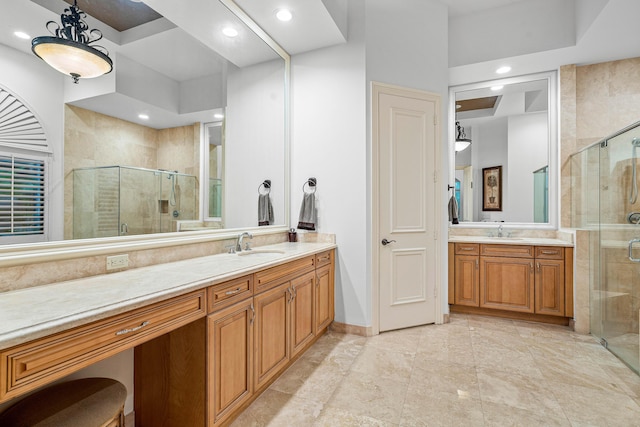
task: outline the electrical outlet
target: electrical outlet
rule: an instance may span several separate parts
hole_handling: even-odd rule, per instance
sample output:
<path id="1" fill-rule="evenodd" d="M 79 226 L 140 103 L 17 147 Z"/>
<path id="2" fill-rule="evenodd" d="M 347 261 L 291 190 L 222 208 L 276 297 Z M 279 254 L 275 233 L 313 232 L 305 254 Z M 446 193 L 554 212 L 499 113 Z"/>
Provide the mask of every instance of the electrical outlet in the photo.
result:
<path id="1" fill-rule="evenodd" d="M 123 268 L 128 267 L 129 263 L 128 254 L 121 255 L 109 256 L 106 258 L 106 269 L 108 270 L 119 269 Z"/>

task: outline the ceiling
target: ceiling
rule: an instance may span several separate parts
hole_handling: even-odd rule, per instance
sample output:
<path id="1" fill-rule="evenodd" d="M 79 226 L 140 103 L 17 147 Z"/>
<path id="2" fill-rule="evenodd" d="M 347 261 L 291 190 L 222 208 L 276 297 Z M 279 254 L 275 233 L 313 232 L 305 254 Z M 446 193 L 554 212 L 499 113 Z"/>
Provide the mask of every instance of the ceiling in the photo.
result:
<path id="1" fill-rule="evenodd" d="M 506 6 L 527 0 L 438 0 L 448 6 L 449 10 L 449 18 L 472 14 L 494 8 Z"/>

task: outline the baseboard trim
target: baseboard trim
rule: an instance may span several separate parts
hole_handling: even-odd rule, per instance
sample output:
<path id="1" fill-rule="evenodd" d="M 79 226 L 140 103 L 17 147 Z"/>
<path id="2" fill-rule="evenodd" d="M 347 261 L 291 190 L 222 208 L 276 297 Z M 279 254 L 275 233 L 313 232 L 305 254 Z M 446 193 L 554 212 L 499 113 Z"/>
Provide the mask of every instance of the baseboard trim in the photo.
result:
<path id="1" fill-rule="evenodd" d="M 333 322 L 330 326 L 330 330 L 338 333 L 358 335 L 359 336 L 369 337 L 374 335 L 372 327 L 346 324 L 345 323 Z"/>

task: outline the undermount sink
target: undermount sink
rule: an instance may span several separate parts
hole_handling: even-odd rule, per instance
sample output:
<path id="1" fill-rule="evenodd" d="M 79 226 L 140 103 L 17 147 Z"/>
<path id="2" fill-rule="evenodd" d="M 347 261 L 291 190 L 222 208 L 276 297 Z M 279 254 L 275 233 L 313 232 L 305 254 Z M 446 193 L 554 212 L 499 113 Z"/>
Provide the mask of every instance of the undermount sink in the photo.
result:
<path id="1" fill-rule="evenodd" d="M 286 253 L 282 250 L 274 249 L 253 249 L 249 250 L 245 250 L 240 252 L 236 252 L 237 255 L 241 256 L 245 256 L 259 254 L 282 254 Z"/>

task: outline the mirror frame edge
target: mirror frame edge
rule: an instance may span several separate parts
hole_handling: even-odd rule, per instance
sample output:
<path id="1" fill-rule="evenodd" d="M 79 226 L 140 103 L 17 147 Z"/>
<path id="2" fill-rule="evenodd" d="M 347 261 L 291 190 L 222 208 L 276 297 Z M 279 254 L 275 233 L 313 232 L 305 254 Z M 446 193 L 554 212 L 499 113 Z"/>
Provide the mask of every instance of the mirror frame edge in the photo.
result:
<path id="1" fill-rule="evenodd" d="M 233 13 L 284 60 L 284 131 L 285 193 L 284 197 L 285 219 L 282 225 L 240 228 L 161 233 L 154 234 L 73 240 L 61 240 L 33 243 L 16 244 L 0 246 L 0 267 L 7 267 L 25 265 L 33 263 L 66 260 L 106 254 L 121 251 L 134 251 L 224 240 L 235 238 L 240 232 L 249 231 L 254 235 L 270 235 L 288 231 L 290 222 L 290 175 L 291 171 L 290 156 L 290 104 L 291 56 L 232 0 L 218 0 Z M 204 221 L 202 210 L 199 216 Z"/>
<path id="2" fill-rule="evenodd" d="M 455 141 L 455 132 L 452 126 L 455 122 L 455 94 L 464 90 L 471 90 L 484 88 L 499 84 L 503 85 L 536 80 L 547 80 L 549 97 L 548 104 L 549 167 L 550 173 L 549 200 L 550 204 L 549 223 L 531 223 L 503 222 L 510 228 L 541 230 L 560 230 L 559 222 L 561 205 L 559 188 L 560 176 L 559 156 L 560 151 L 559 126 L 559 95 L 558 70 L 541 72 L 458 85 L 449 87 L 449 103 L 448 110 L 449 122 L 448 131 L 449 169 L 449 177 L 447 185 L 455 181 L 455 152 L 453 148 Z M 455 225 L 450 223 L 448 225 L 456 229 L 475 228 L 495 228 L 495 222 L 480 222 L 466 221 Z M 450 198 L 448 192 L 446 200 Z M 555 206 L 551 206 L 553 202 Z"/>

